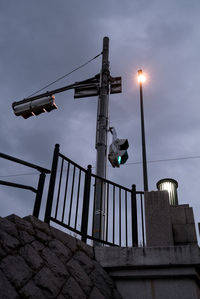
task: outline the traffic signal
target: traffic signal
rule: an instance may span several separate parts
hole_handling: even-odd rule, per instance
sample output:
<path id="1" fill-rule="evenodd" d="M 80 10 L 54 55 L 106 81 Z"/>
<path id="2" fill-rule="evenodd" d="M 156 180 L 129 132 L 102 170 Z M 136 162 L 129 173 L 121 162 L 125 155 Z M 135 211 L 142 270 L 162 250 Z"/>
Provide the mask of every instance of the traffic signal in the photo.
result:
<path id="1" fill-rule="evenodd" d="M 55 109 L 57 109 L 57 107 L 55 103 L 55 96 L 51 95 L 51 96 L 43 98 L 30 101 L 25 100 L 24 103 L 20 102 L 21 103 L 14 102 L 12 106 L 15 114 L 17 116 L 21 116 L 26 119 L 32 116 L 37 115 L 38 115 L 45 112 L 49 112 Z"/>
<path id="2" fill-rule="evenodd" d="M 110 146 L 109 151 L 108 158 L 110 162 L 113 167 L 120 167 L 120 165 L 125 163 L 128 159 L 128 154 L 127 150 L 129 146 L 128 140 L 126 139 L 120 139 L 116 138 L 118 139 L 114 140 Z"/>

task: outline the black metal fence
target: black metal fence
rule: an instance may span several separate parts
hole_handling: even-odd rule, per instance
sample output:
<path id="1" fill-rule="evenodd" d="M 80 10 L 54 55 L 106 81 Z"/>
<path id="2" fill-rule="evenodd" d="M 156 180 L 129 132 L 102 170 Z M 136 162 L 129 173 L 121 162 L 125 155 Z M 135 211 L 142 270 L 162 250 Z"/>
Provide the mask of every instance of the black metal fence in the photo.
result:
<path id="1" fill-rule="evenodd" d="M 26 166 L 30 168 L 35 169 L 40 172 L 38 184 L 37 189 L 32 186 L 16 183 L 0 180 L 0 184 L 3 185 L 7 186 L 12 187 L 29 190 L 35 193 L 36 193 L 35 201 L 33 211 L 33 216 L 37 217 L 38 218 L 40 210 L 41 203 L 44 186 L 46 174 L 50 174 L 51 171 L 49 170 L 34 164 L 19 159 L 12 156 L 7 155 L 3 153 L 0 153 L 0 158 L 3 158 L 10 161 Z"/>
<path id="2" fill-rule="evenodd" d="M 108 180 L 104 179 L 92 174 L 92 170 L 90 164 L 86 170 L 60 153 L 58 144 L 54 148 L 54 153 L 47 201 L 45 215 L 45 222 L 49 223 L 51 221 L 79 235 L 83 241 L 92 240 L 95 242 L 100 242 L 106 245 L 125 246 L 138 246 L 138 223 L 140 234 L 139 240 L 144 247 L 144 237 L 143 200 L 143 192 L 137 191 L 134 184 L 131 189 L 127 188 Z M 98 231 L 95 231 L 94 223 L 96 215 L 100 215 L 100 227 L 104 227 Z M 96 202 L 96 198 L 100 191 L 100 209 L 97 211 Z M 97 193 L 97 185 L 100 186 Z"/>

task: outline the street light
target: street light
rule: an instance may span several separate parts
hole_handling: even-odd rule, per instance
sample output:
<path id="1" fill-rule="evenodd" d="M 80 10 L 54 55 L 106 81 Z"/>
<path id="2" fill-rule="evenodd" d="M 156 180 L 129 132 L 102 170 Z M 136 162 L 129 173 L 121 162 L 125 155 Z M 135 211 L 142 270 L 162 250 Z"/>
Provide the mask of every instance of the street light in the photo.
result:
<path id="1" fill-rule="evenodd" d="M 166 179 L 159 180 L 156 185 L 158 190 L 160 191 L 167 190 L 169 194 L 169 201 L 170 205 L 178 205 L 178 198 L 177 194 L 178 182 L 176 180 L 169 178 L 164 178 Z"/>
<path id="2" fill-rule="evenodd" d="M 140 88 L 140 101 L 141 119 L 141 126 L 142 144 L 142 148 L 143 166 L 143 177 L 144 187 L 144 191 L 148 191 L 148 181 L 147 168 L 146 155 L 146 151 L 145 134 L 144 119 L 143 102 L 143 98 L 142 85 L 146 80 L 146 78 L 141 69 L 139 69 L 138 72 L 138 80 Z"/>

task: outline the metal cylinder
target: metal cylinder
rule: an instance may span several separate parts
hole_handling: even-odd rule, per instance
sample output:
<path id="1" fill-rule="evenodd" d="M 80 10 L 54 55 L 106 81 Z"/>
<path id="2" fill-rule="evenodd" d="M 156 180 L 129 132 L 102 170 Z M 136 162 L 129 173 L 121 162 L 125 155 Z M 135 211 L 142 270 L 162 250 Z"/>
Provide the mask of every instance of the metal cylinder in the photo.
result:
<path id="1" fill-rule="evenodd" d="M 169 201 L 170 205 L 178 205 L 178 198 L 177 194 L 178 182 L 176 180 L 169 178 L 164 178 L 166 179 L 159 180 L 156 185 L 158 190 L 160 191 L 167 190 L 169 194 Z"/>

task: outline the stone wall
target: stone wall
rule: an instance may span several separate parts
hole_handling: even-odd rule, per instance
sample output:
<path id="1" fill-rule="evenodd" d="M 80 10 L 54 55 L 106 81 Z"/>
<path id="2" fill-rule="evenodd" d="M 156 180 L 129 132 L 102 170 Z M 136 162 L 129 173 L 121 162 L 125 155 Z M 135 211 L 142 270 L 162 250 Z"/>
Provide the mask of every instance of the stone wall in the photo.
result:
<path id="1" fill-rule="evenodd" d="M 111 278 L 95 259 L 94 253 L 94 249 L 73 237 L 53 228 L 31 216 L 21 218 L 15 215 L 12 215 L 5 218 L 0 218 L 0 298 L 4 299 L 29 298 L 33 298 L 46 299 L 50 298 L 54 299 L 75 298 L 82 299 L 86 298 L 95 299 L 121 298 Z"/>

